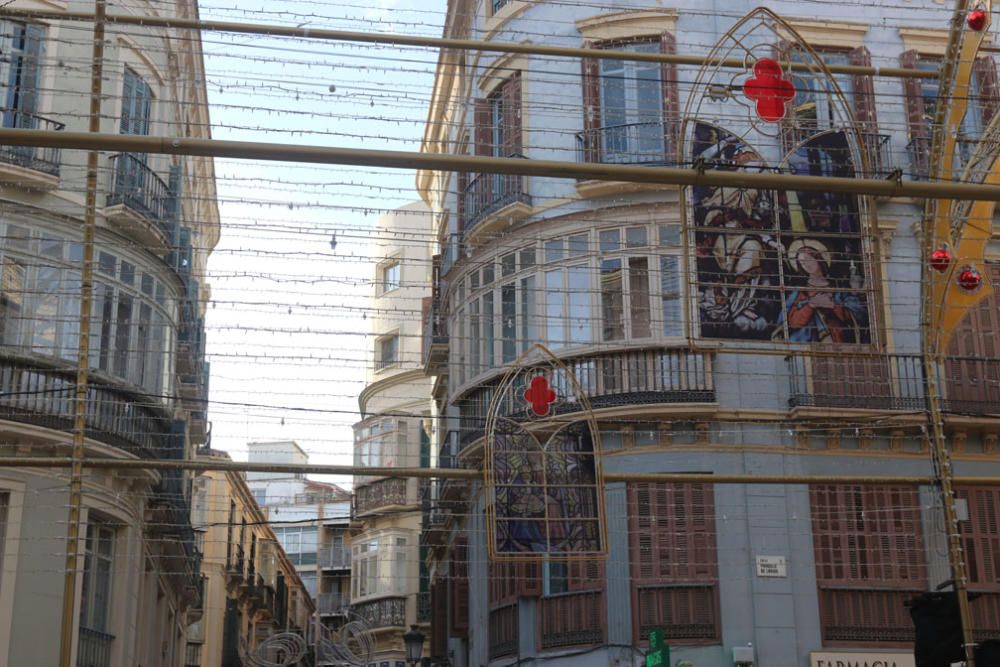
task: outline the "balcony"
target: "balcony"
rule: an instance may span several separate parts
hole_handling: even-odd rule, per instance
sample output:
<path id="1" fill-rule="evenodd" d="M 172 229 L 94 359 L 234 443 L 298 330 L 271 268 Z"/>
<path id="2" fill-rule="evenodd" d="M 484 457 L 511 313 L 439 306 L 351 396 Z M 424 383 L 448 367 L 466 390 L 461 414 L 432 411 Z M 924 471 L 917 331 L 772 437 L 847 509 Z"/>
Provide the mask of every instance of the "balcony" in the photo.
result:
<path id="1" fill-rule="evenodd" d="M 527 177 L 513 174 L 477 174 L 461 194 L 463 207 L 463 225 L 466 242 L 472 241 L 476 236 L 495 231 L 501 226 L 510 225 L 526 218 L 531 212 L 531 198 L 526 189 Z M 522 155 L 516 154 L 508 157 L 527 159 Z"/>
<path id="2" fill-rule="evenodd" d="M 953 356 L 945 359 L 940 385 L 943 396 L 942 408 L 948 412 L 972 415 L 993 415 L 1000 414 L 1000 358 L 961 356 Z"/>
<path id="3" fill-rule="evenodd" d="M 591 405 L 595 410 L 626 406 L 699 403 L 715 404 L 715 394 L 711 353 L 677 349 L 649 348 L 563 358 L 563 362 L 574 374 L 582 390 L 588 395 Z M 461 415 L 461 443 L 463 448 L 482 437 L 487 413 L 499 381 L 495 379 L 479 385 L 457 403 L 464 406 Z M 519 399 L 520 391 L 509 392 L 499 404 L 499 414 L 504 417 L 516 418 L 525 414 L 526 405 Z M 566 376 L 558 369 L 549 380 L 559 396 L 570 396 L 572 392 Z M 580 411 L 578 402 L 564 401 L 553 406 L 554 417 Z"/>
<path id="4" fill-rule="evenodd" d="M 925 405 L 922 361 L 918 355 L 860 355 L 843 354 L 838 356 L 824 357 L 792 356 L 787 358 L 790 376 L 790 406 L 795 407 L 810 407 L 905 411 L 922 410 Z"/>
<path id="5" fill-rule="evenodd" d="M 442 305 L 431 297 L 426 297 L 423 301 L 423 314 L 422 357 L 425 373 L 429 375 L 438 375 L 441 369 L 448 363 L 449 339 L 447 329 L 447 319 L 443 312 Z M 431 284 L 438 285 L 437 280 Z"/>
<path id="6" fill-rule="evenodd" d="M 351 599 L 349 593 L 337 592 L 330 592 L 326 593 L 319 593 L 317 601 L 317 607 L 320 614 L 325 616 L 334 615 L 346 615 L 350 610 Z"/>
<path id="7" fill-rule="evenodd" d="M 389 597 L 353 605 L 351 611 L 365 621 L 371 629 L 375 629 L 396 627 L 401 628 L 406 627 L 406 597 Z"/>
<path id="8" fill-rule="evenodd" d="M 585 130 L 576 134 L 576 149 L 578 162 L 640 166 L 675 166 L 677 162 L 675 151 L 675 140 L 680 124 L 679 120 L 661 120 L 657 121 L 613 125 Z M 582 180 L 577 183 L 577 190 L 583 197 L 601 197 L 619 193 L 662 188 L 658 185 L 607 181 Z"/>
<path id="9" fill-rule="evenodd" d="M 60 148 L 50 148 L 23 146 L 0 146 L 0 182 L 7 183 L 38 190 L 52 190 L 59 185 L 61 154 Z M 15 109 L 0 109 L 3 128 L 36 129 L 50 131 L 63 131 L 64 124 L 30 113 Z"/>
<path id="10" fill-rule="evenodd" d="M 119 225 L 122 230 L 144 245 L 166 252 L 171 247 L 173 232 L 170 223 L 170 208 L 172 197 L 169 186 L 146 163 L 146 155 L 130 153 L 123 153 L 111 156 L 113 176 L 112 189 L 106 200 L 105 217 Z"/>
<path id="11" fill-rule="evenodd" d="M 87 391 L 85 423 L 88 437 L 106 443 L 143 458 L 178 458 L 177 445 L 170 436 L 171 416 L 164 410 L 156 407 L 156 402 L 125 390 L 102 385 L 89 385 Z M 10 358 L 0 359 L 0 418 L 70 433 L 73 427 L 74 399 L 76 376 L 75 369 L 42 368 L 40 361 L 24 362 Z"/>
<path id="12" fill-rule="evenodd" d="M 600 590 L 574 592 L 540 598 L 541 624 L 539 630 L 539 646 L 541 650 L 556 649 L 566 647 L 581 647 L 603 643 L 606 613 L 604 605 L 604 593 Z"/>
<path id="13" fill-rule="evenodd" d="M 321 550 L 318 555 L 320 567 L 324 569 L 337 570 L 350 570 L 352 561 L 350 548 L 342 546 L 331 546 Z"/>
<path id="14" fill-rule="evenodd" d="M 506 656 L 515 655 L 518 651 L 518 617 L 519 609 L 517 601 L 509 604 L 495 608 L 490 611 L 488 620 L 489 628 L 488 643 L 489 659 L 494 660 Z"/>
<path id="15" fill-rule="evenodd" d="M 110 667 L 111 663 L 112 646 L 115 636 L 80 626 L 77 650 L 77 667 Z"/>
<path id="16" fill-rule="evenodd" d="M 379 480 L 363 486 L 356 488 L 353 498 L 353 516 L 361 516 L 390 506 L 404 506 L 410 504 L 407 492 L 407 480 L 402 478 L 390 478 Z"/>
<path id="17" fill-rule="evenodd" d="M 822 637 L 824 642 L 897 642 L 912 643 L 915 637 L 915 630 L 905 602 L 919 595 L 923 591 L 913 590 L 874 590 L 826 589 L 819 590 Z"/>
<path id="18" fill-rule="evenodd" d="M 648 642 L 649 634 L 653 629 L 660 627 L 665 628 L 665 639 L 670 643 L 703 643 L 717 640 L 720 635 L 720 617 L 717 587 L 714 583 L 700 584 L 677 584 L 641 586 L 634 589 L 639 617 L 634 623 L 634 630 L 638 633 L 637 642 Z"/>

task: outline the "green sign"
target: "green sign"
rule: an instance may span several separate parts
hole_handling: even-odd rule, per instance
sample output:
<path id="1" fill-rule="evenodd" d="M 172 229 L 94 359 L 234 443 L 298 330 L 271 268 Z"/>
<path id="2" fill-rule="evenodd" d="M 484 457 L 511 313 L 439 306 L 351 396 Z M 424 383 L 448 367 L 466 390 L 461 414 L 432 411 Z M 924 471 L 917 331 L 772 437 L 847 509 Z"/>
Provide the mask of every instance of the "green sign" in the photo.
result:
<path id="1" fill-rule="evenodd" d="M 669 667 L 670 659 L 670 654 L 669 647 L 664 644 L 664 637 L 665 633 L 663 628 L 655 628 L 650 632 L 649 639 L 649 650 L 646 656 L 646 667 Z"/>

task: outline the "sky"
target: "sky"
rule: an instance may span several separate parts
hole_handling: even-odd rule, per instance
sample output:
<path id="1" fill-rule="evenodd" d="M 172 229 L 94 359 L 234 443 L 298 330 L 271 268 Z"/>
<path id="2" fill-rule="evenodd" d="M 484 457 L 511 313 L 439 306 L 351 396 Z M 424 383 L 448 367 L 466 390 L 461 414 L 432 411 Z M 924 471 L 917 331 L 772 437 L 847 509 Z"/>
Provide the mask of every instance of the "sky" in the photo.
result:
<path id="1" fill-rule="evenodd" d="M 211 364 L 209 415 L 212 447 L 228 451 L 235 460 L 245 460 L 248 441 L 295 440 L 309 453 L 311 463 L 351 464 L 352 426 L 359 418 L 357 396 L 363 388 L 373 345 L 366 314 L 378 257 L 370 233 L 381 212 L 417 200 L 414 172 L 216 159 L 217 184 L 222 225 L 221 239 L 208 263 L 212 299 L 207 312 L 208 357 Z M 418 151 L 437 54 L 429 51 L 207 33 L 203 39 L 214 138 L 285 143 Z M 440 36 L 446 0 L 343 0 L 261 0 L 228 7 L 218 0 L 201 3 L 201 18 Z M 348 478 L 318 478 L 347 483 Z"/>

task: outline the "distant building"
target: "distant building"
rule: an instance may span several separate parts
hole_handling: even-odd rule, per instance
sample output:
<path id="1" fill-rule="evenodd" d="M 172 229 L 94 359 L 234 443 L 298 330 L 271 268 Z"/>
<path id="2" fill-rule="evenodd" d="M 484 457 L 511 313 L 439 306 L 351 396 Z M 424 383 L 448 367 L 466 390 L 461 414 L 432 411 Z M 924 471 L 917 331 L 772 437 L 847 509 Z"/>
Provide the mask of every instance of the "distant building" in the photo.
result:
<path id="1" fill-rule="evenodd" d="M 204 550 L 202 565 L 204 608 L 203 618 L 191 626 L 188 638 L 185 667 L 242 667 L 241 652 L 253 651 L 258 645 L 277 633 L 291 630 L 310 638 L 315 608 L 312 598 L 297 573 L 295 565 L 282 548 L 264 513 L 255 502 L 243 474 L 237 472 L 209 471 L 200 474 L 194 481 L 193 522 Z M 200 460 L 229 460 L 229 456 L 223 452 L 202 449 Z M 298 664 L 304 666 L 310 663 L 304 660 Z"/>
<path id="2" fill-rule="evenodd" d="M 309 480 L 303 474 L 261 473 L 247 473 L 248 485 L 303 582 L 306 589 L 316 602 L 316 611 L 323 625 L 333 629 L 342 624 L 349 610 L 351 561 L 349 527 L 351 494 L 337 485 Z M 249 461 L 256 463 L 275 463 L 308 464 L 308 454 L 294 441 L 249 442 Z"/>

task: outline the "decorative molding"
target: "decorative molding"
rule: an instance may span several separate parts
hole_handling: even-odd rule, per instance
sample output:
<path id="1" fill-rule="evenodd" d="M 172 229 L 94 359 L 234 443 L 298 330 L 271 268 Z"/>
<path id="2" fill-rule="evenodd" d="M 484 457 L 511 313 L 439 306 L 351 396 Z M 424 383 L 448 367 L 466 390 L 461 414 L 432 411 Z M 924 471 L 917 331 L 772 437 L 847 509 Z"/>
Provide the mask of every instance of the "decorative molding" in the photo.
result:
<path id="1" fill-rule="evenodd" d="M 485 95 L 491 93 L 497 86 L 510 77 L 513 71 L 527 72 L 529 68 L 529 54 L 510 53 L 498 58 L 486 68 L 478 83 L 479 90 Z M 526 95 L 525 82 L 526 77 L 522 77 L 522 108 L 528 108 L 523 99 Z M 526 41 L 522 44 L 530 44 L 530 41 Z"/>
<path id="2" fill-rule="evenodd" d="M 914 50 L 922 54 L 937 56 L 944 56 L 947 47 L 949 35 L 948 30 L 936 30 L 905 28 L 899 28 L 899 34 L 902 39 L 905 51 Z"/>
<path id="3" fill-rule="evenodd" d="M 519 15 L 534 3 L 529 0 L 508 0 L 508 2 L 493 15 L 487 15 L 484 22 L 483 31 L 484 34 L 483 39 L 489 40 L 508 21 Z M 491 8 L 489 0 L 486 1 L 486 11 L 489 12 Z"/>
<path id="4" fill-rule="evenodd" d="M 650 10 L 632 11 L 598 15 L 576 21 L 576 26 L 583 39 L 590 41 L 610 41 L 649 36 L 657 36 L 665 32 L 675 32 L 678 13 L 676 9 L 654 9 Z"/>
<path id="5" fill-rule="evenodd" d="M 857 48 L 863 45 L 865 36 L 869 29 L 869 25 L 858 23 L 807 20 L 803 19 L 785 19 L 809 46 L 828 46 L 842 48 Z"/>

